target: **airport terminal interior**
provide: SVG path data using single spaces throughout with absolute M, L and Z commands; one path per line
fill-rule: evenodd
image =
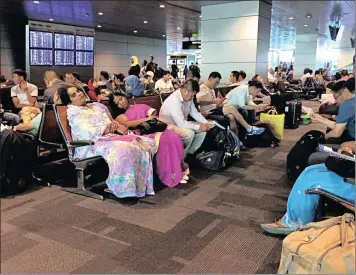
M 355 274 L 355 1 L 134 1 L 35 1 L 5 0 L 0 2 L 0 124 L 1 274 L 137 274 Z

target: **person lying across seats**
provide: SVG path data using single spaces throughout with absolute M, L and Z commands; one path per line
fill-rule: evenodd
M 355 78 L 351 78 L 345 82 L 345 84 L 341 86 L 339 91 L 336 94 L 335 98 L 340 105 L 337 117 L 335 122 L 322 117 L 316 114 L 313 115 L 313 119 L 322 123 L 332 130 L 325 135 L 326 140 L 327 139 L 326 143 L 333 143 L 340 144 L 343 142 L 348 141 L 355 140 Z M 340 83 L 334 84 L 336 85 Z
M 355 185 L 345 182 L 343 177 L 327 169 L 326 164 L 316 164 L 308 167 L 304 170 L 295 183 L 288 198 L 286 215 L 284 215 L 282 219 L 270 224 L 261 224 L 262 229 L 268 233 L 275 234 L 286 235 L 295 231 L 307 224 L 314 221 L 319 204 L 320 196 L 315 194 L 311 195 L 305 193 L 306 190 L 310 188 L 319 188 L 345 199 L 355 202 Z M 340 149 L 340 153 L 345 150 L 349 151 L 350 147 Z M 352 153 L 355 153 L 355 147 L 352 148 Z
M 140 97 L 144 96 L 145 85 L 141 82 L 139 78 L 134 75 L 128 75 L 124 80 L 126 93 L 128 97 L 132 97 L 132 96 L 136 97 Z
M 169 125 L 169 128 L 181 136 L 185 148 L 184 153 L 186 156 L 188 153 L 193 154 L 199 149 L 205 139 L 206 133 L 212 126 L 195 107 L 193 100 L 194 97 L 199 90 L 199 85 L 197 81 L 190 79 L 188 79 L 181 88 L 177 90 L 173 93 L 164 101 L 159 114 L 159 119 Z M 196 122 L 188 121 L 188 115 L 190 115 Z
M 77 148 L 75 151 L 74 158 L 79 159 L 84 159 L 100 155 L 104 158 L 109 167 L 109 175 L 106 181 L 107 186 L 114 195 L 119 198 L 132 197 L 143 197 L 147 194 L 154 195 L 152 158 L 157 148 L 154 140 L 147 137 L 134 135 L 127 135 L 127 126 L 121 125 L 112 118 L 109 111 L 103 104 L 96 102 L 88 105 L 84 93 L 73 86 L 73 88 L 60 88 L 58 91 L 58 98 L 55 103 L 68 105 L 67 116 L 71 129 L 71 133 L 73 140 L 94 140 L 94 145 Z
M 173 131 L 167 129 L 163 129 L 165 125 L 163 123 L 162 132 L 152 133 L 148 134 L 147 137 L 156 140 L 158 145 L 158 150 L 155 157 L 156 163 L 156 172 L 162 183 L 170 187 L 174 187 L 179 183 L 186 183 L 189 178 L 183 171 L 184 165 L 184 159 L 183 144 L 179 135 Z M 126 96 L 122 94 L 114 94 L 113 102 L 120 110 L 120 115 L 115 119 L 120 125 L 125 125 L 130 129 L 136 129 L 141 125 L 148 121 L 157 121 L 156 118 L 157 114 L 156 110 L 145 104 L 136 104 L 129 106 L 128 100 Z
M 264 111 L 269 108 L 267 104 L 262 104 L 256 105 L 251 99 L 260 93 L 263 88 L 261 83 L 256 81 L 249 81 L 247 85 L 242 85 L 233 89 L 227 94 L 223 104 L 223 110 L 225 114 L 232 114 L 237 122 L 246 129 L 248 135 L 258 135 L 264 132 L 265 129 L 254 126 L 252 126 L 246 122 L 242 115 L 238 112 L 233 112 L 231 107 L 235 108 L 240 111 L 247 110 Z
M 13 71 L 13 79 L 16 85 L 11 88 L 11 95 L 13 103 L 16 108 L 21 110 L 19 113 L 20 119 L 22 119 L 25 123 L 30 121 L 37 116 L 40 112 L 39 104 L 37 103 L 38 91 L 37 86 L 26 81 L 27 75 L 26 71 L 18 70 Z

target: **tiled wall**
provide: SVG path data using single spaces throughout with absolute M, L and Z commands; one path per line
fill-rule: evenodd
M 147 60 L 149 55 L 155 56 L 154 62 L 163 68 L 167 68 L 167 64 L 166 40 L 162 40 L 149 38 L 139 37 L 108 33 L 100 32 L 96 32 L 95 37 L 95 61 L 94 72 L 96 79 L 99 75 L 100 71 L 104 70 L 113 73 L 128 72 L 130 65 L 130 56 L 137 56 L 141 65 L 144 60 Z

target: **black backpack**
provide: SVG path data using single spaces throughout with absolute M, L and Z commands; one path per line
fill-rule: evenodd
M 248 148 L 261 147 L 278 147 L 280 142 L 280 140 L 274 136 L 274 135 L 270 129 L 267 124 L 259 124 L 255 126 L 257 127 L 266 129 L 265 130 L 262 134 L 258 135 L 249 135 L 243 134 L 245 135 L 240 136 L 240 138 L 244 146 Z
M 0 195 L 9 195 L 25 191 L 29 184 L 32 177 L 32 168 L 35 162 L 37 154 L 36 153 L 36 146 L 35 137 L 28 134 L 24 134 L 7 129 L 0 133 Z
M 304 135 L 302 137 L 295 145 L 291 150 L 287 156 L 287 178 L 294 182 L 308 165 L 308 159 L 310 155 L 316 151 L 319 144 L 325 142 L 325 134 L 317 130 L 313 130 L 308 132 Z
M 227 129 L 222 129 L 216 126 L 208 131 L 206 136 L 202 145 L 196 152 L 193 159 L 193 165 L 204 168 L 209 170 L 218 171 L 230 165 L 235 160 L 239 160 L 240 143 L 239 139 L 231 130 Z

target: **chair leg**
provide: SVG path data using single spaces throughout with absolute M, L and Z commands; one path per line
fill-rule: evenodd
M 38 182 L 39 184 L 44 185 L 48 187 L 51 187 L 51 184 L 48 182 L 42 179 L 35 176 L 33 172 L 32 174 L 32 178 Z
M 95 199 L 104 200 L 104 197 L 85 188 L 84 180 L 85 180 L 84 174 L 84 170 L 80 169 L 77 169 L 77 187 L 73 188 L 60 188 L 64 191 L 77 194 L 80 195 L 93 198 Z

